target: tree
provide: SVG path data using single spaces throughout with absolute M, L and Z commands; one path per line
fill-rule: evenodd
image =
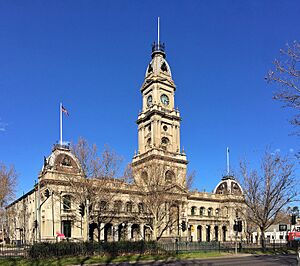
M 77 143 L 72 145 L 72 151 L 77 158 L 82 168 L 83 178 L 79 180 L 77 177 L 68 176 L 68 188 L 74 203 L 78 205 L 78 214 L 80 214 L 80 220 L 84 215 L 88 225 L 92 223 L 94 227 L 98 229 L 97 237 L 100 242 L 100 231 L 103 230 L 103 224 L 109 222 L 113 219 L 114 212 L 110 211 L 109 202 L 112 202 L 115 195 L 112 191 L 118 186 L 115 184 L 122 181 L 116 179 L 116 177 L 122 158 L 107 146 L 106 145 L 103 151 L 99 156 L 97 146 L 94 144 L 90 146 L 86 139 L 80 138 Z M 83 209 L 84 211 L 83 215 L 81 213 Z
M 292 45 L 287 44 L 285 49 L 280 49 L 280 59 L 275 59 L 273 65 L 274 63 L 274 69 L 269 71 L 266 77 L 266 81 L 279 85 L 278 91 L 274 94 L 273 98 L 283 103 L 285 107 L 289 107 L 293 109 L 296 113 L 295 117 L 291 121 L 292 125 L 299 126 L 300 124 L 300 115 L 299 111 L 300 107 L 300 42 L 294 41 Z
M 134 181 L 134 190 L 139 192 L 139 197 L 133 194 L 132 195 L 132 200 L 139 208 L 138 213 L 135 213 L 134 219 L 138 220 L 141 223 L 145 223 L 146 228 L 149 229 L 153 241 L 159 240 L 168 229 L 175 235 L 178 235 L 179 225 L 179 220 L 178 220 L 180 209 L 180 205 L 183 203 L 187 193 L 186 183 L 184 188 L 182 185 L 176 184 L 175 175 L 170 166 L 169 165 L 154 162 L 143 169 L 139 177 L 135 172 Z M 188 185 L 192 185 L 193 174 L 188 176 L 187 179 Z
M 17 174 L 13 165 L 12 165 L 8 167 L 3 163 L 0 162 L 0 223 L 2 234 L 2 238 L 4 238 L 4 230 L 5 218 L 6 216 L 4 212 L 4 208 L 7 204 L 9 202 L 14 198 L 15 194 L 14 194 L 17 182 Z
M 1 209 L 9 202 L 14 199 L 15 194 L 14 194 L 16 186 L 17 178 L 17 174 L 15 170 L 14 166 L 7 167 L 5 164 L 0 162 L 0 209 Z
M 268 228 L 277 221 L 278 217 L 287 205 L 296 200 L 299 194 L 296 188 L 296 180 L 294 174 L 294 164 L 286 157 L 281 157 L 279 153 L 273 154 L 266 150 L 261 163 L 261 171 L 250 170 L 248 164 L 244 162 L 241 163 L 241 172 L 242 176 L 241 181 L 244 191 L 245 203 L 248 208 L 247 220 L 251 223 L 255 224 L 260 230 L 261 236 L 261 243 L 263 250 L 265 247 L 265 233 Z

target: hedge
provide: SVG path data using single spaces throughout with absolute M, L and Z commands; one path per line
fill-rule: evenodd
M 141 241 L 133 242 L 125 241 L 120 242 L 104 242 L 100 243 L 96 242 L 80 242 L 82 243 L 68 242 L 48 243 L 46 242 L 33 244 L 28 251 L 28 256 L 33 259 L 40 258 L 64 257 L 71 256 L 80 256 L 103 255 L 113 256 L 124 255 L 131 255 L 135 254 L 140 255 L 145 254 L 149 254 L 153 255 L 158 254 L 164 254 L 167 252 L 160 248 L 157 243 L 153 241 L 149 242 Z

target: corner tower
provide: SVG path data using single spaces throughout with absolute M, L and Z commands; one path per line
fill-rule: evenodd
M 138 150 L 133 159 L 132 164 L 135 177 L 137 179 L 143 176 L 147 175 L 147 168 L 157 165 L 164 166 L 165 171 L 164 178 L 168 182 L 182 186 L 186 185 L 186 171 L 187 159 L 185 153 L 181 151 L 180 142 L 180 125 L 181 119 L 179 110 L 175 108 L 175 104 L 174 95 L 176 87 L 172 77 L 170 66 L 166 60 L 165 45 L 158 42 L 156 45 L 155 41 L 152 46 L 152 59 L 148 66 L 145 74 L 145 78 L 140 90 L 142 95 L 142 111 L 139 113 L 137 121 L 138 129 Z

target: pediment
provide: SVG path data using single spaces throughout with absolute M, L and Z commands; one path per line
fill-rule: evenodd
M 178 194 L 182 194 L 187 193 L 187 190 L 183 187 L 177 184 L 171 184 L 173 185 L 169 185 L 171 186 L 169 187 L 165 190 L 171 193 Z

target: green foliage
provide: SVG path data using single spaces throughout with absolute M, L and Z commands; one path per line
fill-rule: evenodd
M 111 256 L 126 255 L 131 255 L 136 254 L 141 255 L 148 254 L 152 255 L 161 254 L 166 254 L 166 252 L 158 246 L 156 242 L 146 242 L 142 241 L 132 242 L 125 241 L 123 242 L 105 242 L 101 243 L 93 242 L 86 242 L 80 243 L 70 242 L 48 243 L 39 243 L 35 244 L 29 249 L 28 254 L 29 257 L 35 259 L 74 256 L 82 256 L 105 255 Z

